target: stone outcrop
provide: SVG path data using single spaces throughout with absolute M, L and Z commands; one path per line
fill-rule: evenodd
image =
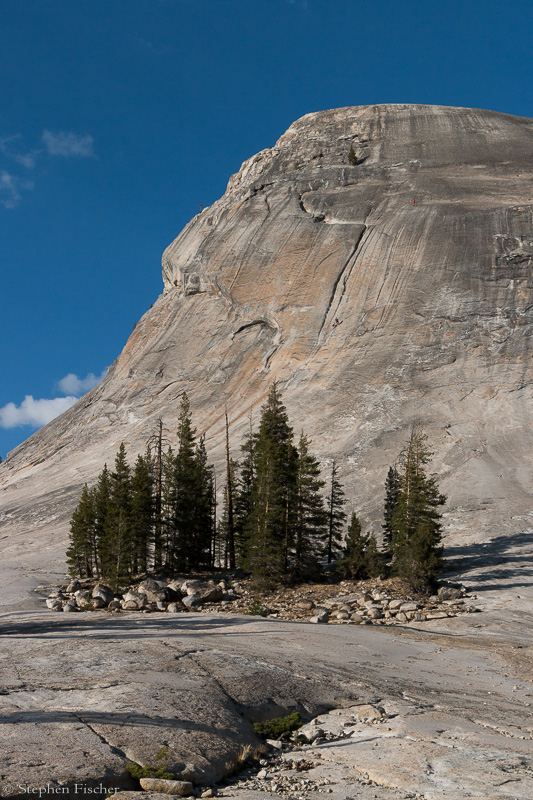
M 206 430 L 209 455 L 223 461 L 223 410 L 227 404 L 236 453 L 251 410 L 256 414 L 273 380 L 278 380 L 293 423 L 311 433 L 324 463 L 336 456 L 348 493 L 356 498 L 364 520 L 377 522 L 386 470 L 400 451 L 414 421 L 422 423 L 436 452 L 434 467 L 449 498 L 446 523 L 450 533 L 491 528 L 500 533 L 523 529 L 530 519 L 531 453 L 531 270 L 533 255 L 533 123 L 528 119 L 481 110 L 409 105 L 383 105 L 339 109 L 310 114 L 295 122 L 275 145 L 245 162 L 221 199 L 195 217 L 163 254 L 164 293 L 143 317 L 103 382 L 74 406 L 11 453 L 0 467 L 0 518 L 8 538 L 8 553 L 17 556 L 16 532 L 32 527 L 20 546 L 52 560 L 62 555 L 70 512 L 81 483 L 93 480 L 105 460 L 110 461 L 122 440 L 133 454 L 143 449 L 159 418 L 174 432 L 180 392 L 189 392 L 198 430 Z M 358 160 L 352 166 L 347 157 L 352 145 Z

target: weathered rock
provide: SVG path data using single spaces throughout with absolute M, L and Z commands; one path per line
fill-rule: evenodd
M 172 613 L 176 613 L 183 610 L 183 604 L 181 603 L 172 602 L 167 605 L 166 610 L 167 612 Z
M 61 611 L 63 606 L 61 600 L 58 598 L 52 598 L 50 597 L 46 599 L 46 605 L 50 610 L 57 611 Z
M 78 607 L 82 608 L 86 606 L 91 600 L 91 594 L 89 590 L 83 590 L 81 589 L 76 592 L 74 597 Z
M 75 579 L 68 584 L 66 591 L 67 593 L 72 594 L 76 593 L 81 587 L 79 580 Z
M 440 587 L 438 591 L 438 599 L 442 601 L 447 600 L 461 599 L 462 593 L 460 589 L 453 587 Z
M 369 619 L 374 620 L 378 620 L 382 618 L 383 617 L 383 613 L 381 609 L 376 607 L 370 607 L 372 608 L 368 608 L 366 614 Z
M 133 589 L 131 589 L 123 595 L 122 606 L 123 610 L 141 610 L 147 606 L 147 599 L 146 594 L 137 591 Z
M 166 587 L 162 587 L 155 579 L 147 578 L 140 583 L 136 588 L 137 591 L 145 595 L 148 602 L 164 601 L 167 597 L 167 592 Z
M 335 615 L 337 619 L 342 620 L 346 620 L 350 618 L 350 614 L 349 612 L 344 610 L 340 610 Z
M 171 780 L 155 778 L 140 778 L 140 786 L 147 791 L 154 793 L 161 793 L 165 795 L 180 796 L 184 797 L 189 796 L 193 793 L 193 786 L 191 782 L 176 780 Z
M 93 600 L 101 599 L 104 603 L 106 605 L 114 599 L 114 593 L 112 589 L 108 585 L 101 583 L 97 583 L 92 592 L 92 596 Z
M 78 612 L 78 607 L 75 601 L 73 600 L 68 600 L 63 606 L 63 612 L 65 613 Z
M 400 611 L 404 612 L 408 612 L 415 611 L 417 610 L 419 606 L 418 603 L 414 602 L 405 602 L 400 605 Z
M 121 601 L 118 599 L 113 599 L 108 605 L 108 610 L 113 611 L 117 611 L 121 609 L 122 607 Z
M 357 716 L 360 721 L 369 722 L 373 722 L 382 719 L 385 715 L 385 710 L 381 706 L 370 704 L 366 704 L 357 708 Z

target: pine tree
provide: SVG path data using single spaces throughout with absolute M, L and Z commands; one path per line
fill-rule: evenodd
M 393 571 L 417 591 L 430 591 L 442 566 L 441 527 L 441 515 L 437 508 L 444 504 L 446 499 L 439 491 L 434 477 L 427 477 L 424 467 L 431 461 L 432 453 L 427 444 L 427 436 L 419 431 L 413 429 L 403 460 L 403 467 L 401 477 L 401 489 L 396 507 L 392 517 L 392 537 Z
M 372 532 L 367 534 L 367 541 L 365 549 L 365 565 L 367 576 L 370 578 L 378 577 L 383 574 L 385 567 L 383 555 L 379 550 L 376 537 Z
M 147 571 L 152 561 L 154 540 L 154 485 L 151 456 L 149 450 L 143 456 L 139 455 L 136 461 L 131 482 L 131 555 L 132 569 L 135 574 Z
M 386 494 L 384 508 L 383 542 L 385 552 L 390 558 L 393 533 L 392 519 L 398 502 L 401 489 L 401 482 L 399 473 L 395 467 L 390 467 L 388 471 L 385 486 Z
M 362 532 L 362 528 L 361 523 L 356 514 L 353 512 L 351 518 L 346 537 L 344 551 L 339 563 L 340 569 L 347 575 L 353 579 L 361 579 L 367 576 L 365 553 L 368 542 L 367 538 Z
M 277 386 L 273 384 L 262 412 L 257 440 L 254 449 L 254 467 L 255 479 L 252 487 L 249 513 L 246 524 L 247 546 L 246 565 L 255 579 L 268 584 L 276 584 L 287 569 L 289 548 L 292 543 L 293 506 L 291 502 L 294 498 L 297 454 L 293 444 L 293 432 Z
M 132 573 L 132 532 L 131 485 L 131 472 L 126 457 L 126 449 L 122 442 L 115 458 L 115 470 L 111 473 L 110 488 L 110 501 L 109 512 L 106 524 L 106 533 L 107 545 L 106 549 L 107 563 L 106 573 L 116 587 L 123 578 Z
M 255 480 L 255 448 L 257 437 L 253 432 L 251 416 L 249 434 L 241 447 L 243 458 L 235 475 L 234 510 L 235 543 L 236 557 L 236 562 L 239 566 L 243 566 L 246 557 L 247 545 L 247 521 L 251 511 L 252 491 Z
M 112 553 L 108 553 L 110 546 L 110 536 L 108 535 L 110 520 L 111 496 L 111 477 L 106 463 L 98 478 L 95 490 L 95 538 L 97 551 L 95 555 L 95 561 L 97 565 L 97 576 L 104 578 L 108 576 L 110 562 L 112 558 Z
M 230 568 L 234 569 L 236 565 L 235 540 L 234 501 L 235 469 L 232 469 L 231 462 L 229 444 L 229 425 L 227 409 L 225 413 L 226 431 L 226 475 L 225 498 L 226 524 L 227 529 L 226 534 L 226 543 L 227 561 Z
M 324 507 L 324 501 L 320 491 L 326 483 L 320 479 L 320 466 L 318 461 L 309 451 L 309 441 L 302 431 L 299 443 L 298 450 L 295 498 L 295 509 L 294 556 L 291 568 L 291 574 L 297 579 L 312 578 L 317 577 L 320 569 L 317 557 L 327 529 L 327 514 Z
M 340 551 L 342 543 L 342 532 L 347 515 L 344 510 L 344 506 L 346 502 L 343 489 L 338 479 L 338 467 L 333 459 L 330 483 L 330 488 L 328 504 L 328 529 L 326 545 L 327 560 L 329 565 L 336 558 Z
M 354 148 L 352 143 L 348 154 L 348 161 L 351 166 L 353 166 L 356 164 L 357 160 L 356 154 Z
M 96 566 L 94 561 L 95 547 L 95 503 L 94 492 L 85 484 L 82 490 L 80 500 L 72 515 L 70 526 L 70 543 L 66 553 L 69 572 L 72 576 L 91 577 L 96 574 Z
M 198 501 L 198 481 L 197 460 L 195 442 L 196 431 L 193 427 L 189 400 L 186 393 L 182 394 L 178 428 L 178 448 L 175 459 L 174 479 L 175 507 L 175 514 L 173 524 L 176 536 L 172 547 L 169 552 L 169 569 L 174 570 L 190 571 L 197 560 L 197 555 L 195 551 L 196 541 L 196 505 Z
M 214 563 L 227 568 L 231 566 L 230 555 L 231 546 L 230 542 L 229 523 L 229 498 L 228 485 L 226 481 L 224 488 L 222 512 L 218 529 L 218 537 Z M 236 477 L 238 465 L 236 461 L 230 458 L 229 469 L 230 479 L 232 488 L 236 485 Z
M 203 439 L 196 446 L 193 490 L 194 516 L 193 532 L 190 552 L 187 564 L 189 569 L 205 568 L 211 566 L 212 536 L 212 520 L 213 488 L 214 484 L 212 467 L 208 465 L 205 445 Z

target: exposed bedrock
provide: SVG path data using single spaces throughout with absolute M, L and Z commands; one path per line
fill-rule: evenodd
M 163 254 L 164 293 L 138 324 L 105 380 L 71 409 L 12 452 L 0 469 L 0 510 L 8 559 L 38 549 L 40 566 L 62 556 L 69 517 L 79 485 L 95 476 L 124 440 L 132 454 L 143 449 L 159 418 L 174 432 L 181 391 L 189 392 L 198 430 L 206 431 L 209 454 L 220 462 L 223 454 L 223 411 L 227 404 L 235 455 L 252 409 L 256 420 L 271 381 L 279 380 L 293 424 L 308 431 L 325 465 L 335 455 L 350 497 L 364 519 L 378 527 L 384 478 L 415 421 L 424 425 L 436 453 L 434 467 L 449 498 L 446 515 L 447 533 L 484 538 L 529 527 L 532 477 L 531 366 L 533 224 L 533 121 L 482 110 L 410 105 L 377 105 L 312 113 L 295 122 L 276 144 L 245 162 L 222 198 L 193 219 Z M 357 163 L 348 163 L 352 144 Z

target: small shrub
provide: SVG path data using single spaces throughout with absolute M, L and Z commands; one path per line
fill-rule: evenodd
M 169 751 L 168 747 L 163 746 L 155 756 L 155 760 L 158 762 L 158 766 L 148 765 L 142 766 L 132 762 L 126 765 L 126 770 L 134 779 L 139 780 L 143 778 L 175 779 L 175 774 L 168 770 L 168 763 Z
M 254 730 L 256 734 L 266 739 L 288 739 L 291 733 L 301 727 L 302 723 L 302 718 L 299 712 L 294 712 L 289 715 L 272 719 L 262 723 L 254 723 Z
M 255 597 L 248 609 L 247 614 L 249 615 L 267 617 L 269 612 L 268 609 L 261 604 L 259 598 Z

